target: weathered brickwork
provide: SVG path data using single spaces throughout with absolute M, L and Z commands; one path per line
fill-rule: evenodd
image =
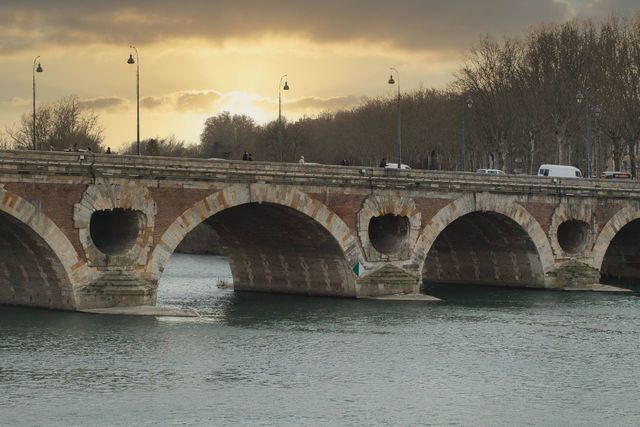
M 164 213 L 157 218 L 154 233 L 154 240 L 157 241 L 177 217 L 192 207 L 195 203 L 204 199 L 211 194 L 222 189 L 218 186 L 205 189 L 181 189 L 177 192 L 175 188 L 149 188 L 152 199 L 156 201 L 158 211 Z
M 357 214 L 362 204 L 366 198 L 366 195 L 354 194 L 336 194 L 328 195 L 326 193 L 308 193 L 310 197 L 314 198 L 325 205 L 339 216 L 348 227 L 353 230 L 357 228 Z
M 86 188 L 86 184 L 73 184 L 8 182 L 3 186 L 6 190 L 21 197 L 39 207 L 47 217 L 53 221 L 63 233 L 67 236 L 80 258 L 85 258 L 78 235 L 74 232 L 73 213 L 73 205 L 78 202 Z
M 431 171 L 401 171 L 370 168 L 95 155 L 91 154 L 6 151 L 0 157 L 0 303 L 68 309 L 122 305 L 155 304 L 160 276 L 176 247 L 203 223 L 215 230 L 231 266 L 235 290 L 352 297 L 418 292 L 422 281 L 555 288 L 588 286 L 602 277 L 640 279 L 640 188 L 634 183 L 620 183 L 591 180 L 564 180 L 560 184 L 544 178 L 515 176 L 499 177 Z

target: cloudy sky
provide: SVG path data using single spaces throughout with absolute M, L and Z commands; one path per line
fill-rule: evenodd
M 291 90 L 283 93 L 283 114 L 292 119 L 322 111 L 351 107 L 367 96 L 390 96 L 393 89 L 387 83 L 390 66 L 399 69 L 402 90 L 424 87 L 445 87 L 460 64 L 466 51 L 485 33 L 497 37 L 523 34 L 530 26 L 587 17 L 600 21 L 612 13 L 628 16 L 640 11 L 638 0 L 268 0 L 184 0 L 99 0 L 0 0 L 0 129 L 10 126 L 31 109 L 33 59 L 38 55 L 45 71 L 37 76 L 37 102 L 47 102 L 76 94 L 84 104 L 99 113 L 105 132 L 106 144 L 115 147 L 135 139 L 135 67 L 126 63 L 132 43 L 138 48 L 140 59 L 141 104 L 141 138 L 172 135 L 196 143 L 205 118 L 226 110 L 250 115 L 262 124 L 277 117 L 278 82 L 286 73 Z

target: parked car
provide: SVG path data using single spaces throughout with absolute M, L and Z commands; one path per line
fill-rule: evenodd
M 628 172 L 618 171 L 603 171 L 600 176 L 601 179 L 608 179 L 623 180 L 632 179 L 632 175 Z
M 582 178 L 582 172 L 577 168 L 572 166 L 548 164 L 544 164 L 539 167 L 538 176 L 577 178 Z
M 478 169 L 477 168 L 476 173 L 495 174 L 500 175 L 504 175 L 505 173 L 505 172 L 499 169 Z
M 385 168 L 388 169 L 398 169 L 398 164 L 396 163 L 386 163 Z M 400 167 L 400 169 L 406 170 L 410 170 L 411 169 L 410 166 L 409 166 L 405 164 L 401 164 Z

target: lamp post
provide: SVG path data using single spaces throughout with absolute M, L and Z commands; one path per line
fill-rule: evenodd
M 286 74 L 280 78 L 279 87 L 278 110 L 278 141 L 279 161 L 282 162 L 284 161 L 284 153 L 282 137 L 282 116 L 281 112 L 282 96 L 282 90 L 289 90 L 288 83 L 286 79 L 283 86 L 282 80 L 287 78 Z
M 136 47 L 130 44 L 130 49 L 134 49 L 136 56 L 135 61 L 131 52 L 127 62 L 129 64 L 136 64 L 136 101 L 137 123 L 137 128 L 136 151 L 137 155 L 140 155 L 140 123 L 139 100 L 140 96 L 139 77 L 139 59 L 138 52 Z
M 596 106 L 593 111 L 594 115 L 596 128 L 595 133 L 596 137 L 595 138 L 596 153 L 595 160 L 596 173 L 599 170 L 600 166 L 599 160 L 601 156 L 600 145 L 600 134 L 599 121 L 601 113 L 600 107 Z
M 396 136 L 397 162 L 397 168 L 400 169 L 401 167 L 401 121 L 400 98 L 400 82 L 399 73 L 394 67 L 390 67 L 391 72 L 392 72 L 388 81 L 388 84 L 392 85 L 396 83 L 393 77 L 393 72 L 395 72 L 397 80 L 397 121 L 396 125 L 397 129 Z
M 465 124 L 466 110 L 463 105 L 462 118 L 461 143 L 461 159 L 460 170 L 463 171 L 466 169 L 466 145 Z M 473 105 L 473 100 L 469 97 L 466 101 L 466 105 L 468 109 L 471 109 Z
M 33 62 L 33 121 L 32 125 L 33 127 L 32 131 L 33 141 L 33 151 L 37 150 L 36 129 L 36 82 L 35 78 L 36 72 L 40 73 L 44 71 L 39 61 L 36 66 L 37 61 L 40 56 L 36 56 Z
M 600 117 L 601 111 L 598 106 L 591 107 L 588 99 L 587 103 L 586 116 L 586 126 L 587 124 L 586 132 L 585 149 L 586 165 L 586 169 L 585 171 L 588 178 L 592 178 L 592 162 L 591 158 L 592 138 L 592 115 L 597 119 Z M 580 105 L 585 100 L 585 96 L 580 90 L 576 95 L 576 102 Z

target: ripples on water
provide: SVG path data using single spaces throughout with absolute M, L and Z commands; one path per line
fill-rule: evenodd
M 363 301 L 239 293 L 217 289 L 211 277 L 229 275 L 227 264 L 215 257 L 174 255 L 160 284 L 160 304 L 195 307 L 204 317 L 197 319 L 169 319 L 100 316 L 0 307 L 0 425 L 160 425 L 173 424 L 228 425 L 543 425 L 640 425 L 640 356 L 638 352 L 640 301 L 636 295 L 575 293 L 441 286 L 428 291 L 446 299 L 445 303 Z

